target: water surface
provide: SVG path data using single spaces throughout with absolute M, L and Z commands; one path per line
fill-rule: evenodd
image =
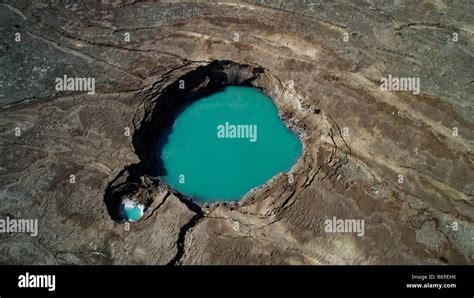
M 259 90 L 251 87 L 231 86 L 191 103 L 179 112 L 173 125 L 161 138 L 156 148 L 162 167 L 159 174 L 173 188 L 199 202 L 232 201 L 240 199 L 251 189 L 260 186 L 280 172 L 288 172 L 302 154 L 302 145 L 297 136 L 288 129 L 279 117 L 277 108 L 271 99 Z

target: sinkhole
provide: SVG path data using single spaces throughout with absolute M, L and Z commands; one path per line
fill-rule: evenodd
M 280 173 L 288 173 L 298 161 L 303 152 L 303 146 L 296 132 L 298 127 L 288 119 L 294 119 L 295 111 L 285 101 L 285 86 L 276 78 L 259 66 L 239 64 L 231 61 L 214 61 L 190 70 L 173 77 L 172 82 L 152 90 L 151 100 L 145 102 L 142 120 L 137 124 L 133 136 L 133 147 L 141 162 L 127 166 L 108 184 L 104 199 L 111 218 L 117 221 L 137 221 L 145 216 L 158 193 L 168 191 L 173 193 L 193 210 L 200 210 L 200 205 L 217 202 L 235 202 L 245 197 L 251 190 L 263 185 Z

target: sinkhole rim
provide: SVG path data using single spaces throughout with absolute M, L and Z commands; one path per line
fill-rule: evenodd
M 271 186 L 274 181 L 281 175 L 290 175 L 299 167 L 306 154 L 306 145 L 303 137 L 306 133 L 305 127 L 298 124 L 300 120 L 291 109 L 284 110 L 271 91 L 275 89 L 283 91 L 288 89 L 281 81 L 264 68 L 257 65 L 243 64 L 227 60 L 215 60 L 204 65 L 200 65 L 174 78 L 170 84 L 166 85 L 163 89 L 155 91 L 147 101 L 142 118 L 133 135 L 133 149 L 141 162 L 127 166 L 108 184 L 103 198 L 109 214 L 114 221 L 123 222 L 128 220 L 120 215 L 119 208 L 124 196 L 128 197 L 138 195 L 137 202 L 145 206 L 143 216 L 138 222 L 146 218 L 154 199 L 151 194 L 166 191 L 175 196 L 190 209 L 196 212 L 202 212 L 202 208 L 208 208 L 219 205 L 236 207 L 244 203 L 260 189 Z M 300 153 L 288 172 L 278 172 L 264 183 L 247 191 L 241 198 L 234 200 L 220 200 L 209 202 L 195 200 L 176 190 L 161 177 L 156 175 L 157 166 L 155 162 L 161 157 L 156 157 L 153 149 L 166 129 L 172 126 L 182 108 L 228 86 L 238 86 L 251 87 L 257 89 L 270 98 L 277 109 L 279 119 L 283 122 L 290 133 L 294 134 L 301 145 Z M 188 85 L 184 92 L 178 86 L 183 79 Z

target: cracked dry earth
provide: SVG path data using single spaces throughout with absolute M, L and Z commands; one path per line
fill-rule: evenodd
M 473 101 L 474 37 L 473 4 L 466 1 L 357 1 L 350 3 L 307 1 L 219 1 L 145 3 L 126 1 L 79 2 L 61 6 L 50 2 L 4 1 L 0 4 L 0 96 L 0 216 L 39 219 L 39 236 L 0 234 L 0 262 L 7 264 L 474 264 L 474 118 Z M 104 203 L 105 191 L 131 165 L 142 163 L 132 138 L 149 118 L 150 112 L 160 110 L 158 95 L 180 77 L 214 62 L 225 61 L 264 71 L 251 79 L 274 99 L 284 119 L 301 134 L 305 152 L 291 172 L 295 180 L 282 173 L 237 204 L 196 205 L 160 184 L 148 186 L 153 199 L 148 214 L 127 231 L 122 223 L 112 220 Z M 55 91 L 55 78 L 65 75 L 96 78 L 96 94 Z M 380 78 L 390 75 L 421 78 L 421 93 L 380 91 Z M 362 238 L 353 233 L 325 233 L 324 220 L 333 218 L 365 220 L 365 234 Z M 243 70 L 233 74 L 225 67 L 219 71 L 233 84 L 251 78 Z M 15 42 L 15 32 L 21 33 L 21 42 Z M 129 127 L 133 136 L 125 136 L 124 128 Z M 130 42 L 124 41 L 124 33 L 130 33 Z M 21 128 L 21 136 L 15 136 L 15 127 Z M 457 32 L 459 39 L 454 43 L 452 34 Z M 70 175 L 75 175 L 76 183 L 70 183 Z M 287 87 L 290 80 L 294 81 L 294 89 Z M 348 42 L 343 41 L 344 33 L 348 33 Z

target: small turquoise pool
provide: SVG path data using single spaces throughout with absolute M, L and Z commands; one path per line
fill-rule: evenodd
M 124 219 L 128 221 L 133 222 L 138 221 L 143 215 L 144 211 L 144 207 L 143 205 L 128 199 L 123 201 L 122 200 L 121 208 L 121 212 Z

